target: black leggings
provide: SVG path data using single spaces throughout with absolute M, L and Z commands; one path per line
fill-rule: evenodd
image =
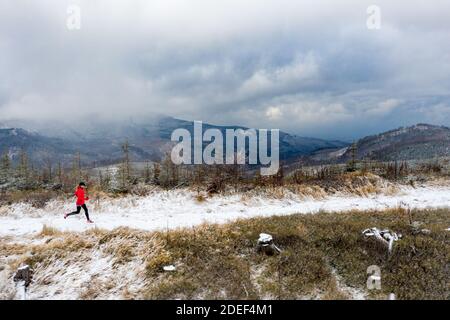
M 81 211 L 81 209 L 82 207 L 85 213 L 85 217 L 86 215 L 87 220 L 89 220 L 89 216 L 88 211 L 86 204 L 84 204 L 80 206 L 77 206 L 77 211 L 72 212 L 66 215 L 68 216 L 75 215 L 75 214 L 79 214 Z

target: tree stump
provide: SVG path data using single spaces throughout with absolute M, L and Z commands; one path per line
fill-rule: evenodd
M 393 248 L 394 242 L 398 241 L 402 236 L 401 235 L 397 235 L 396 233 L 389 230 L 380 230 L 377 228 L 372 228 L 362 231 L 363 235 L 367 238 L 371 238 L 373 237 L 376 241 L 384 246 L 387 250 L 389 256 L 391 253 Z
M 275 245 L 273 241 L 273 237 L 269 234 L 261 233 L 258 240 L 257 245 L 257 252 L 260 253 L 264 253 L 270 256 L 281 252 L 281 250 Z
M 18 282 L 23 281 L 25 286 L 26 287 L 27 287 L 31 284 L 32 278 L 32 269 L 27 265 L 26 265 L 19 268 L 14 276 L 13 280 L 14 282 Z

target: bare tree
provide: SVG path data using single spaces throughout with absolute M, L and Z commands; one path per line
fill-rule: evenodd
M 154 163 L 153 168 L 153 183 L 157 185 L 161 184 L 160 183 L 160 179 L 161 167 L 159 163 Z

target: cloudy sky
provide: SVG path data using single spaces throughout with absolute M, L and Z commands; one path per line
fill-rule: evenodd
M 120 0 L 1 0 L 0 8 L 0 119 L 21 118 L 66 120 L 73 122 L 84 117 L 133 117 L 154 113 L 220 124 L 236 124 L 259 128 L 277 128 L 307 136 L 348 139 L 418 122 L 450 125 L 450 0 L 415 1 L 315 0 Z M 381 29 L 367 28 L 368 7 L 374 3 L 381 9 Z M 78 5 L 81 10 L 81 29 L 69 30 L 67 20 L 74 17 L 66 11 L 70 5 Z

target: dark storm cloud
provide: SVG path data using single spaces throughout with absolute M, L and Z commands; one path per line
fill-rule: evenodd
M 22 1 L 2 1 L 0 8 L 0 113 L 1 119 L 16 118 L 56 119 L 70 121 L 77 117 L 95 114 L 102 117 L 138 116 L 149 113 L 160 113 L 188 119 L 195 119 L 221 124 L 237 124 L 265 128 L 279 128 L 304 135 L 349 138 L 416 122 L 427 122 L 450 125 L 450 3 L 446 1 L 378 1 L 382 16 L 381 30 L 368 30 L 366 25 L 368 1 L 255 1 L 208 1 L 204 0 L 134 1 Z M 69 31 L 66 26 L 68 4 L 77 4 L 81 9 L 81 30 Z

